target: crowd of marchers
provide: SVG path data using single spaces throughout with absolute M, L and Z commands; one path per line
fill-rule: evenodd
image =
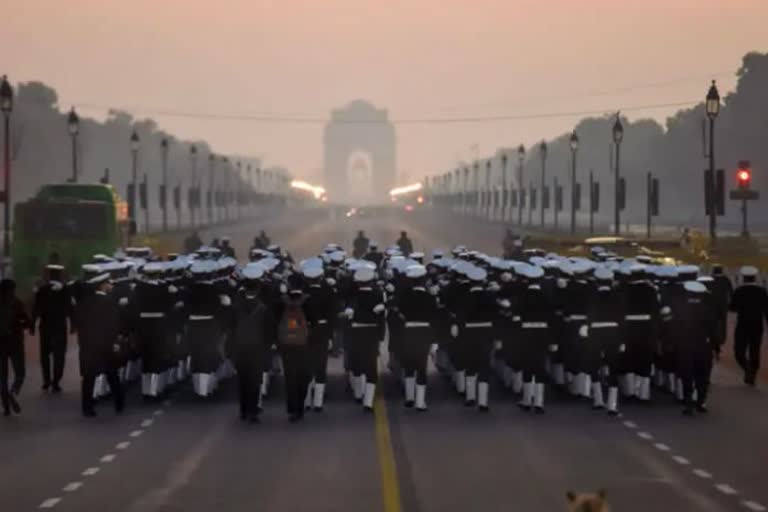
M 623 258 L 595 247 L 589 257 L 568 257 L 517 246 L 512 257 L 498 258 L 461 246 L 449 251 L 415 252 L 405 232 L 395 245 L 382 250 L 360 232 L 349 256 L 341 246 L 330 242 L 313 257 L 297 262 L 262 233 L 254 241 L 247 263 L 239 264 L 226 237 L 188 253 L 156 257 L 149 248 L 130 248 L 113 256 L 95 255 L 77 280 L 66 282 L 61 265 L 47 265 L 45 282 L 36 291 L 32 315 L 27 315 L 10 279 L 0 283 L 0 388 L 5 415 L 22 412 L 18 399 L 24 377 L 23 332 L 39 330 L 44 391 L 59 392 L 65 368 L 68 329 L 77 333 L 83 415 L 95 416 L 98 400 L 111 396 L 118 414 L 125 406 L 125 388 L 135 380 L 145 400 L 153 401 L 190 380 L 193 392 L 202 397 L 213 395 L 222 380 L 236 376 L 241 419 L 256 423 L 277 377 L 283 376 L 286 406 L 291 422 L 302 419 L 306 410 L 323 411 L 329 357 L 342 357 L 350 395 L 368 412 L 374 409 L 382 350 L 386 340 L 388 370 L 402 383 L 404 407 L 427 411 L 427 377 L 430 360 L 467 406 L 489 411 L 491 379 L 499 379 L 498 393 L 518 395 L 520 409 L 543 413 L 548 387 L 588 400 L 594 409 L 618 415 L 620 400 L 651 401 L 652 392 L 673 394 L 682 404 L 685 415 L 706 412 L 713 363 L 726 339 L 728 310 L 737 314 L 733 348 L 747 384 L 754 385 L 759 367 L 763 324 L 768 315 L 768 293 L 758 282 L 757 268 L 743 267 L 736 288 L 717 264 L 705 276 L 697 266 L 654 265 L 647 257 Z

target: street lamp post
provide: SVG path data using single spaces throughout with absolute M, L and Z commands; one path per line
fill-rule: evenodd
M 190 192 L 188 196 L 191 201 L 189 205 L 190 213 L 191 226 L 195 228 L 196 222 L 197 182 L 197 147 L 193 144 L 190 148 L 191 170 L 191 179 Z
M 619 237 L 620 233 L 620 150 L 621 144 L 623 140 L 624 130 L 620 118 L 620 114 L 617 113 L 615 122 L 613 128 L 613 139 L 615 146 L 615 173 L 614 216 L 614 235 Z
M 491 161 L 489 158 L 486 162 L 485 191 L 486 200 L 485 201 L 486 216 L 489 220 L 494 218 L 495 213 L 495 205 L 492 200 L 491 180 L 491 176 L 492 168 Z
M 518 226 L 522 227 L 523 223 L 522 217 L 523 213 L 523 205 L 524 189 L 523 180 L 525 152 L 525 148 L 522 143 L 518 148 L 518 180 L 517 187 L 518 219 Z
M 72 182 L 77 184 L 78 178 L 78 159 L 77 140 L 79 132 L 79 118 L 73 106 L 68 115 L 68 130 L 71 137 L 72 151 Z
M 575 131 L 571 135 L 570 141 L 571 157 L 572 162 L 571 171 L 571 209 L 570 230 L 571 234 L 574 234 L 576 229 L 576 206 L 579 199 L 577 196 L 576 177 L 576 165 L 579 142 L 579 138 Z
M 5 75 L 0 84 L 0 111 L 2 111 L 4 122 L 4 152 L 3 159 L 4 181 L 4 220 L 3 243 L 3 253 L 4 259 L 2 267 L 3 277 L 5 277 L 10 257 L 10 238 L 11 220 L 10 216 L 11 208 L 11 166 L 10 143 L 10 118 L 13 107 L 13 90 Z
M 131 221 L 135 227 L 137 220 L 136 214 L 137 212 L 137 207 L 136 203 L 138 182 L 137 181 L 137 169 L 138 153 L 140 145 L 140 140 L 138 135 L 134 128 L 130 140 L 130 149 L 132 157 L 132 171 L 131 192 L 129 196 L 129 214 Z
M 545 226 L 545 203 L 546 177 L 546 164 L 548 153 L 548 148 L 546 141 L 542 141 L 540 145 L 541 164 L 542 166 L 541 176 L 540 209 L 540 224 L 542 228 Z
M 161 140 L 161 158 L 162 170 L 163 190 L 161 200 L 162 198 L 162 220 L 163 232 L 167 231 L 168 226 L 167 224 L 168 218 L 167 217 L 168 206 L 168 141 L 166 137 Z
M 242 181 L 242 162 L 238 160 L 236 164 L 237 173 L 235 181 L 235 186 L 238 192 L 235 193 L 235 217 L 239 220 L 242 216 L 242 210 L 241 206 L 239 199 L 240 198 L 239 191 L 239 185 Z
M 706 97 L 706 112 L 709 119 L 709 150 L 708 152 L 711 181 L 708 185 L 711 191 L 709 195 L 709 227 L 711 244 L 715 245 L 717 237 L 717 209 L 715 195 L 715 156 L 714 149 L 715 139 L 714 132 L 715 120 L 719 114 L 720 106 L 720 96 L 714 80 L 713 80 Z
M 506 153 L 502 153 L 501 157 L 502 171 L 502 186 L 501 209 L 501 218 L 502 222 L 506 222 L 507 218 L 507 211 L 506 213 L 508 197 L 507 182 L 507 164 L 508 158 Z
M 469 171 L 470 173 L 469 167 L 465 167 L 464 172 L 463 189 L 462 206 L 463 214 L 468 214 L 469 210 Z
M 479 163 L 476 159 L 473 166 L 473 179 L 472 208 L 472 214 L 479 217 L 480 207 L 480 201 L 479 178 Z
M 214 187 L 214 182 L 215 164 L 216 158 L 214 154 L 210 152 L 209 157 L 209 162 L 208 189 L 206 198 L 208 215 L 208 223 L 211 227 L 214 223 L 214 210 L 215 206 Z

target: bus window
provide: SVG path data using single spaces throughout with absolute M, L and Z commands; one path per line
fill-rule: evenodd
M 54 240 L 93 240 L 105 238 L 109 235 L 107 208 L 105 204 L 71 203 L 47 203 L 32 204 L 26 205 L 23 217 L 22 231 L 19 235 L 31 240 L 39 240 L 43 239 Z

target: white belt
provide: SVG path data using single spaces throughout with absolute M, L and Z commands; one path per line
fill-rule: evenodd
M 146 319 L 155 318 L 161 318 L 165 317 L 165 313 L 159 312 L 141 312 L 140 314 L 140 318 L 148 318 Z
M 626 315 L 625 318 L 626 320 L 635 321 L 644 321 L 651 320 L 651 315 L 647 314 L 634 314 L 632 315 Z
M 494 323 L 490 322 L 480 322 L 476 323 L 469 323 L 465 324 L 466 329 L 467 328 L 485 328 L 492 327 Z
M 328 322 L 328 320 L 322 319 L 320 320 L 319 320 L 316 322 L 320 325 L 329 323 Z
M 545 328 L 549 327 L 547 322 L 523 322 L 522 324 L 522 328 L 527 329 L 536 329 Z
M 359 323 L 353 322 L 351 326 L 353 328 L 372 327 L 378 327 L 378 324 L 374 323 Z
M 187 318 L 191 321 L 195 321 L 212 320 L 214 319 L 214 316 L 210 315 L 191 315 Z
M 429 327 L 430 323 L 429 322 L 425 322 L 409 321 L 410 322 L 406 322 L 405 326 L 406 328 L 413 327 L 413 328 L 418 327 Z
M 618 323 L 616 322 L 594 322 L 589 326 L 592 328 L 609 328 L 618 327 Z
M 586 315 L 575 314 L 573 315 L 569 315 L 568 318 L 570 320 L 585 320 L 587 319 Z

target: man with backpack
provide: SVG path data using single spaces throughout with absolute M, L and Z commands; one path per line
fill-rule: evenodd
M 304 413 L 304 403 L 311 377 L 310 372 L 310 363 L 309 340 L 310 326 L 314 324 L 314 318 L 307 301 L 307 297 L 302 290 L 300 281 L 296 279 L 289 279 L 287 286 L 287 293 L 283 295 L 279 309 L 278 338 L 278 346 L 282 359 L 285 378 L 285 390 L 287 411 L 291 422 L 296 422 L 302 420 Z

